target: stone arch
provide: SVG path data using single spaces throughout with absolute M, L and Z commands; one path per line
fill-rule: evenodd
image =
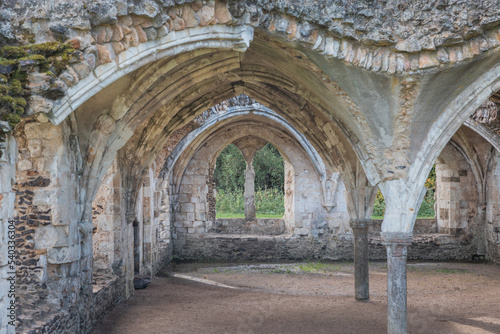
M 439 119 L 432 125 L 425 142 L 429 144 L 424 146 L 418 152 L 416 160 L 421 161 L 423 167 L 420 173 L 415 173 L 411 180 L 423 179 L 437 157 L 441 151 L 451 138 L 466 121 L 477 109 L 486 100 L 495 92 L 500 89 L 500 66 L 496 60 L 496 56 L 490 56 L 489 59 L 483 60 L 481 66 L 481 70 L 475 68 L 476 73 L 473 82 L 460 92 L 456 97 L 449 101 Z
M 141 143 L 141 147 L 134 147 L 131 143 L 130 147 L 134 154 L 145 152 L 153 147 L 153 151 L 146 156 L 144 161 L 139 168 L 136 173 L 141 174 L 140 168 L 144 168 L 155 154 L 154 149 L 156 146 L 158 151 L 158 136 L 152 137 L 151 134 L 155 132 L 151 128 L 170 129 L 167 132 L 163 131 L 160 142 L 165 140 L 164 138 L 177 127 L 188 119 L 183 120 L 177 116 L 170 125 L 164 121 L 157 124 L 150 120 L 143 128 L 149 128 L 147 132 L 143 130 L 139 130 L 139 134 L 136 134 L 136 139 L 134 141 L 137 143 Z M 119 130 L 113 130 L 114 124 L 112 117 L 107 116 L 103 116 L 96 122 L 96 128 L 92 134 L 93 142 L 101 146 L 97 147 L 91 147 L 91 151 L 106 152 L 113 152 L 119 147 L 112 143 L 113 138 L 119 138 L 119 142 L 114 141 L 119 145 L 123 145 L 124 138 L 115 131 Z M 326 136 L 326 141 L 331 141 L 328 145 L 335 145 L 337 159 L 343 159 L 353 154 L 349 152 L 349 148 L 346 148 L 347 143 L 340 145 L 339 139 L 341 142 L 343 139 L 335 135 L 333 127 L 326 123 L 322 123 L 327 130 Z M 102 157 L 96 156 L 98 157 L 93 157 L 94 171 L 90 168 L 87 170 L 85 179 L 90 180 L 95 180 L 99 179 L 99 172 L 94 168 L 100 168 Z M 193 109 L 198 110 L 202 107 L 206 107 L 207 106 L 206 102 L 200 101 L 196 103 L 202 103 L 200 106 L 192 105 L 185 111 L 181 111 L 181 114 L 185 114 L 186 112 L 193 113 Z M 120 131 L 123 131 L 130 136 L 130 130 L 126 130 L 119 124 Z M 315 140 L 316 145 L 324 145 L 325 140 Z M 119 120 L 122 122 L 131 123 L 129 122 L 137 123 L 137 121 L 133 121 L 129 119 L 126 121 Z M 105 160 L 109 161 L 113 157 L 112 153 Z M 341 148 L 343 153 L 346 153 L 344 157 L 337 149 Z M 332 159 L 327 154 L 323 154 L 324 158 Z M 232 90 L 225 96 L 230 96 L 234 94 Z M 337 165 L 343 165 L 348 166 L 348 163 L 340 163 Z M 315 132 L 310 129 L 307 131 L 310 133 Z M 110 115 L 114 114 L 114 110 L 111 110 Z M 108 135 L 110 140 L 104 140 Z M 92 191 L 90 191 L 88 196 L 92 196 Z M 151 142 L 146 145 L 145 141 Z M 289 113 L 285 108 L 284 112 Z M 263 87 L 258 89 L 262 91 Z M 114 105 L 113 108 L 119 108 Z M 140 136 L 144 136 L 145 138 L 140 138 Z M 325 130 L 320 130 L 324 133 Z M 89 153 L 90 157 L 93 154 Z M 150 139 L 144 139 L 149 137 Z M 320 121 L 325 122 L 326 120 Z M 96 178 L 96 173 L 98 173 Z
M 485 15 L 484 19 L 460 18 L 461 32 L 450 37 L 450 27 L 443 26 L 444 33 L 427 35 L 419 40 L 422 27 L 412 27 L 409 40 L 397 35 L 397 26 L 407 27 L 404 16 L 391 10 L 392 2 L 375 3 L 373 8 L 346 14 L 347 6 L 318 1 L 303 2 L 291 1 L 269 2 L 265 4 L 243 1 L 186 2 L 181 6 L 163 6 L 154 1 L 134 1 L 134 6 L 124 6 L 110 15 L 106 9 L 110 2 L 82 9 L 77 25 L 80 36 L 70 42 L 79 50 L 65 73 L 44 83 L 58 95 L 69 93 L 66 97 L 54 103 L 35 94 L 32 101 L 42 101 L 43 110 L 54 108 L 51 117 L 60 127 L 47 127 L 43 116 L 36 115 L 19 126 L 19 171 L 30 171 L 31 160 L 39 165 L 44 179 L 23 178 L 15 196 L 31 201 L 31 188 L 50 184 L 50 190 L 72 200 L 70 209 L 53 198 L 41 198 L 47 191 L 35 191 L 34 199 L 44 199 L 45 211 L 54 210 L 40 220 L 55 224 L 53 236 L 61 237 L 61 246 L 46 247 L 49 265 L 63 269 L 60 281 L 50 287 L 64 287 L 69 297 L 54 294 L 49 298 L 53 303 L 77 306 L 80 297 L 88 302 L 91 291 L 89 267 L 90 206 L 103 176 L 118 155 L 121 164 L 125 225 L 132 222 L 135 204 L 148 168 L 169 134 L 212 105 L 241 93 L 247 93 L 281 114 L 306 137 L 331 170 L 340 169 L 349 192 L 348 207 L 352 217 L 365 217 L 371 185 L 378 185 L 390 201 L 391 215 L 384 222 L 384 241 L 387 245 L 389 265 L 389 333 L 406 333 L 405 272 L 406 247 L 410 242 L 421 186 L 434 160 L 465 119 L 489 94 L 488 89 L 498 90 L 498 19 Z M 12 23 L 6 21 L 1 33 L 29 28 L 30 19 L 44 3 L 33 1 L 13 9 Z M 428 8 L 431 21 L 437 22 L 448 9 L 471 9 L 468 2 Z M 59 151 L 43 159 L 35 143 L 59 140 Z M 46 21 L 66 19 L 65 13 L 54 13 L 54 9 L 69 4 L 63 1 L 47 9 Z M 491 2 L 471 4 L 475 13 L 491 13 Z M 69 177 L 51 174 L 50 164 L 64 166 Z M 75 327 L 90 328 L 91 317 L 83 314 Z M 422 1 L 404 4 L 416 12 L 424 12 Z M 9 179 L 0 186 L 6 186 L 10 203 L 14 203 Z M 37 42 L 46 39 L 46 30 L 34 31 Z M 380 18 L 387 18 L 388 35 L 380 29 Z M 24 125 L 30 129 L 27 147 L 24 138 Z M 366 229 L 366 221 L 359 221 L 355 229 Z M 66 237 L 60 225 L 61 221 L 68 226 Z M 11 217 L 12 204 L 4 215 Z M 43 262 L 42 253 L 35 260 Z M 28 112 L 35 112 L 31 103 Z
M 217 157 L 224 148 L 229 144 L 240 138 L 247 136 L 250 132 L 269 142 L 278 149 L 286 161 L 295 168 L 302 165 L 299 169 L 309 173 L 314 169 L 313 165 L 309 160 L 306 153 L 290 134 L 288 134 L 284 131 L 283 127 L 269 120 L 265 123 L 262 123 L 263 116 L 257 116 L 252 113 L 246 113 L 242 116 L 234 117 L 235 119 L 223 124 L 217 123 L 218 126 L 213 130 L 207 131 L 201 140 L 193 141 L 193 147 L 189 149 L 185 149 L 176 162 L 172 172 L 172 177 L 174 188 L 181 189 L 178 185 L 186 183 L 182 181 L 184 177 L 186 169 L 199 150 L 206 149 L 207 143 L 212 142 L 211 146 L 211 153 L 204 154 L 202 160 L 208 163 L 207 170 L 214 165 Z M 311 187 L 315 189 L 310 191 L 310 196 L 316 196 L 314 200 L 308 202 L 312 211 L 319 213 L 317 219 L 327 219 L 328 213 L 326 209 L 321 205 L 321 177 L 315 173 L 311 173 L 315 176 L 309 182 Z M 289 230 L 293 232 L 294 227 L 302 228 L 301 222 L 307 223 L 311 224 L 310 218 L 299 217 L 295 218 L 294 222 L 289 223 Z M 305 187 L 304 181 L 299 181 L 296 187 L 298 193 L 302 193 L 305 190 L 299 187 Z M 291 145 L 295 141 L 295 153 L 286 145 Z M 174 160 L 165 163 L 168 169 Z M 337 194 L 336 200 L 345 203 Z M 341 181 L 338 188 L 342 191 L 343 185 Z M 347 223 L 347 216 L 343 216 L 345 223 Z M 274 125 L 270 128 L 266 123 Z M 267 131 L 262 131 L 263 127 L 266 127 Z M 163 175 L 166 177 L 169 173 L 167 172 Z M 337 188 L 331 190 L 335 193 Z M 295 212 L 296 215 L 300 214 L 300 209 L 299 212 Z M 340 205 L 345 208 L 345 204 Z M 298 156 L 302 156 L 299 160 Z M 344 215 L 348 215 L 346 211 Z M 297 176 L 297 169 L 295 173 Z
M 243 1 L 228 6 L 226 2 L 218 1 L 205 5 L 191 4 L 188 0 L 185 5 L 156 7 L 152 13 L 145 11 L 115 14 L 110 17 L 93 21 L 92 36 L 97 46 L 89 50 L 90 43 L 86 40 L 90 36 L 79 37 L 74 44 L 83 50 L 87 50 L 85 59 L 75 68 L 79 69 L 84 68 L 74 80 L 69 79 L 75 75 L 74 71 L 67 72 L 60 77 L 65 79 L 65 85 L 69 87 L 66 93 L 66 97 L 54 106 L 51 119 L 57 124 L 67 116 L 67 108 L 75 109 L 94 90 L 99 89 L 123 74 L 124 69 L 128 66 L 132 70 L 156 58 L 154 53 L 158 52 L 168 54 L 168 50 L 196 43 L 203 44 L 211 40 L 211 48 L 219 41 L 236 50 L 245 50 L 255 30 L 267 35 L 284 37 L 288 40 L 300 43 L 304 49 L 319 56 L 343 61 L 351 66 L 362 68 L 371 71 L 392 74 L 446 66 L 460 61 L 478 57 L 480 53 L 499 46 L 490 38 L 495 38 L 496 29 L 482 27 L 486 36 L 490 41 L 475 36 L 462 42 L 465 52 L 453 53 L 453 47 L 448 46 L 442 38 L 437 38 L 441 50 L 436 50 L 435 46 L 425 52 L 420 42 L 410 44 L 407 40 L 394 41 L 389 38 L 381 40 L 377 33 L 377 29 L 347 33 L 352 28 L 350 23 L 340 20 L 336 21 L 347 34 L 339 33 L 338 26 L 333 33 L 324 28 L 324 22 L 319 21 L 317 16 L 301 13 L 308 18 L 303 20 L 294 8 L 287 8 L 288 4 L 263 6 L 259 5 L 250 5 Z M 315 9 L 327 16 L 325 9 L 320 6 Z M 357 16 L 363 16 L 357 13 L 351 13 Z M 243 34 L 238 29 L 246 30 Z M 139 64 L 132 63 L 140 60 Z
M 475 177 L 471 178 L 470 174 L 472 170 L 469 159 L 463 154 L 465 153 L 457 143 L 451 141 L 441 153 L 436 162 L 436 175 L 437 179 L 436 184 L 437 192 L 436 197 L 437 201 L 436 206 L 437 210 L 436 214 L 438 231 L 440 233 L 457 235 L 462 229 L 464 230 L 474 223 L 479 203 L 479 196 L 477 184 Z M 472 221 L 467 220 L 471 217 Z M 472 208 L 472 214 L 469 212 Z
M 436 213 L 438 232 L 454 235 L 459 239 L 462 245 L 470 245 L 472 254 L 476 256 L 484 256 L 487 252 L 486 246 L 487 238 L 486 234 L 487 226 L 487 207 L 492 208 L 486 188 L 496 187 L 496 182 L 488 178 L 490 166 L 493 162 L 495 149 L 482 135 L 468 126 L 464 125 L 457 131 L 436 161 L 436 186 L 437 190 L 436 197 Z
M 476 132 L 482 137 L 486 140 L 498 151 L 500 151 L 500 136 L 495 132 L 485 125 L 480 123 L 475 122 L 470 119 L 467 119 L 464 123 L 464 125 L 470 128 Z
M 197 142 L 194 147 L 198 147 L 200 141 L 207 137 L 202 135 L 203 133 L 207 134 L 216 130 L 224 125 L 226 120 L 245 115 L 252 114 L 261 117 L 265 117 L 282 126 L 289 132 L 302 147 L 313 164 L 318 176 L 324 184 L 327 176 L 327 168 L 318 153 L 302 134 L 293 127 L 282 117 L 275 113 L 270 109 L 259 104 L 253 104 L 252 106 L 234 107 L 229 109 L 228 111 L 210 119 L 199 128 L 196 129 L 183 138 L 166 160 L 162 169 L 162 173 L 161 177 L 165 178 L 168 173 L 172 171 L 173 167 L 181 155 L 186 150 L 195 142 Z M 193 153 L 193 147 L 189 150 Z

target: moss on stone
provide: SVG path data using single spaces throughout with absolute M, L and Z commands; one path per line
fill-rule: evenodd
M 32 60 L 38 62 L 36 63 L 41 63 L 47 61 L 46 57 L 42 55 L 34 54 L 36 55 L 32 55 L 25 57 L 19 58 L 19 61 L 26 60 Z
M 15 127 L 20 121 L 21 119 L 20 115 L 16 114 L 9 113 L 5 113 L 3 114 L 2 115 L 2 119 L 3 121 L 7 121 L 10 125 L 11 127 Z
M 20 106 L 24 108 L 27 104 L 27 103 L 26 99 L 25 99 L 21 97 L 16 97 L 14 98 L 16 105 Z
M 14 79 L 9 82 L 10 88 L 10 94 L 15 95 L 21 94 L 23 92 L 23 88 L 21 83 L 20 80 L 16 79 Z
M 75 51 L 72 45 L 59 42 L 46 42 L 48 43 L 33 44 L 17 46 L 5 46 L 0 49 L 0 65 L 8 68 L 8 74 L 0 74 L 0 105 L 1 119 L 7 121 L 13 128 L 20 120 L 20 115 L 22 115 L 27 104 L 26 99 L 30 96 L 30 91 L 26 88 L 28 85 L 28 75 L 27 71 L 31 70 L 32 66 L 36 66 L 39 72 L 47 73 L 54 78 L 58 76 L 65 70 Z M 20 62 L 32 59 L 35 63 L 28 63 L 28 68 L 24 68 Z M 56 96 L 59 98 L 60 94 Z
M 8 66 L 15 65 L 19 62 L 17 60 L 1 59 L 0 60 L 0 65 L 4 66 Z
M 55 55 L 59 53 L 68 51 L 69 49 L 73 49 L 69 45 L 59 42 L 48 42 L 46 43 L 36 44 L 32 44 L 25 47 L 29 54 L 33 54 L 40 55 L 47 57 Z
M 4 95 L 0 96 L 0 106 L 9 107 L 14 106 L 16 103 L 14 98 L 8 95 Z
M 0 56 L 3 58 L 7 58 L 12 59 L 24 57 L 28 56 L 28 54 L 25 49 L 21 46 L 4 46 L 4 47 L 0 49 Z

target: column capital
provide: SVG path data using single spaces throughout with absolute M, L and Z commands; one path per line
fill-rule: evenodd
M 349 220 L 349 224 L 352 229 L 365 229 L 369 227 L 369 225 L 372 221 L 372 219 L 366 218 L 352 218 Z
M 408 246 L 412 244 L 412 238 L 413 236 L 411 232 L 381 232 L 382 245 L 383 244 L 387 246 L 388 245 L 392 245 L 396 244 L 397 245 Z

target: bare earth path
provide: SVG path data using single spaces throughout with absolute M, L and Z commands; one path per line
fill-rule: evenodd
M 132 298 L 116 307 L 102 322 L 92 334 L 137 333 L 143 334 L 164 333 L 204 333 L 230 334 L 303 333 L 386 333 L 386 263 L 371 263 L 370 272 L 371 301 L 367 302 L 356 302 L 353 297 L 353 263 L 331 263 L 326 264 L 309 263 L 232 265 L 226 264 L 191 264 L 177 265 L 175 272 L 240 288 L 232 289 L 174 277 L 156 277 L 146 290 L 137 290 Z M 414 263 L 409 265 L 408 278 L 409 333 L 500 333 L 500 265 L 461 263 Z

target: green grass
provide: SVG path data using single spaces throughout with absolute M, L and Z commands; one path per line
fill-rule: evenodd
M 277 189 L 268 189 L 266 190 L 257 190 L 255 193 L 255 199 L 257 218 L 282 218 L 284 214 L 284 194 Z M 244 194 L 242 190 L 238 191 L 228 191 L 220 190 L 217 192 L 216 205 L 217 218 L 244 218 Z
M 237 213 L 225 212 L 221 212 L 217 211 L 216 214 L 216 218 L 244 218 L 244 213 Z
M 258 219 L 262 219 L 271 218 L 278 219 L 283 218 L 283 214 L 258 214 L 256 215 Z
M 244 218 L 244 213 L 233 213 L 221 212 L 217 212 L 216 217 L 217 218 L 225 219 L 230 218 Z M 274 214 L 257 214 L 256 217 L 258 219 L 262 219 L 271 218 L 278 219 L 283 218 L 283 215 L 278 214 L 272 215 Z
M 310 273 L 321 272 L 334 271 L 338 271 L 342 270 L 340 265 L 327 264 L 319 262 L 307 262 L 309 263 L 302 264 L 298 266 L 301 272 L 306 272 Z

